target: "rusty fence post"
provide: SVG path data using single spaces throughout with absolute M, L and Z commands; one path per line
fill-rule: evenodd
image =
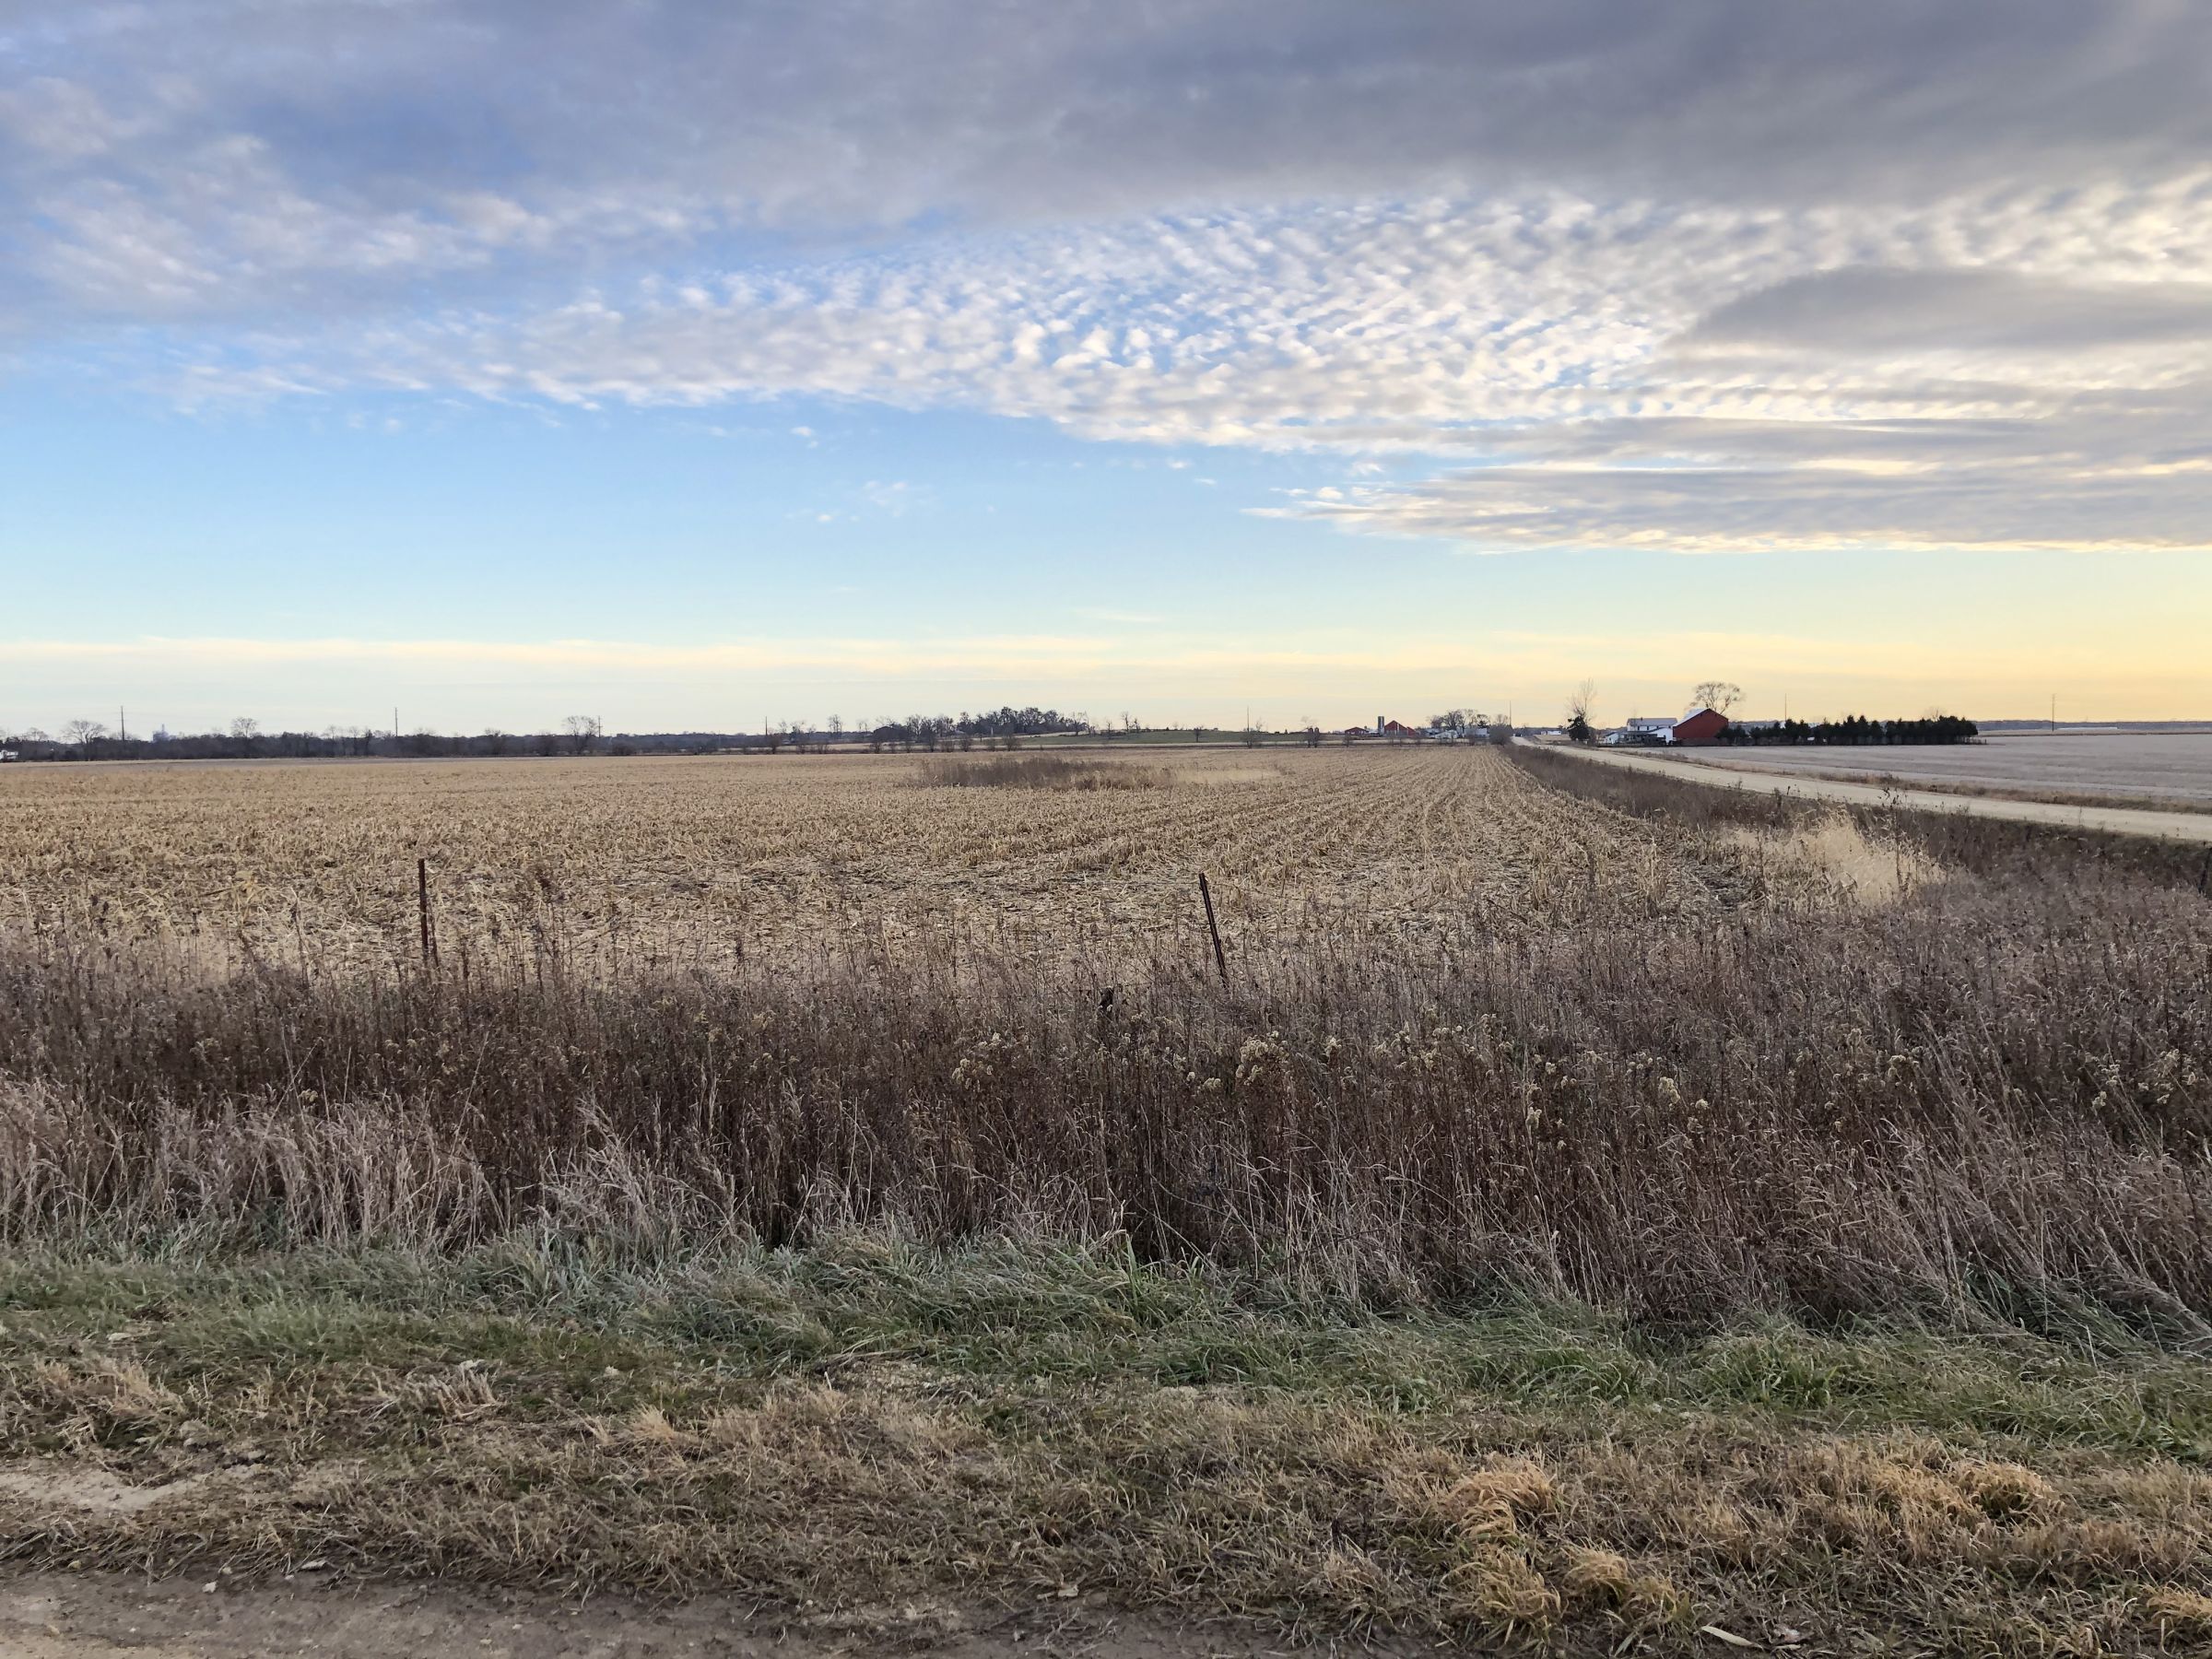
M 1210 891 L 1210 886 L 1205 874 L 1201 873 L 1199 883 L 1206 916 L 1220 981 L 1225 991 L 1229 989 L 1229 979 L 1224 950 Z

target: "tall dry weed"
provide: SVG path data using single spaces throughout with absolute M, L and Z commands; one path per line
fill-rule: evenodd
M 1584 803 L 1495 756 L 1333 760 L 1312 786 L 1142 805 L 952 818 L 1045 873 L 992 889 L 1010 908 L 893 924 L 865 915 L 807 948 L 661 958 L 644 947 L 634 865 L 589 891 L 548 867 L 531 877 L 519 938 L 449 924 L 438 963 L 210 951 L 193 933 L 41 923 L 0 937 L 0 1238 L 217 1249 L 358 1241 L 439 1250 L 530 1226 L 663 1254 L 735 1234 L 779 1244 L 853 1223 L 892 1223 L 924 1240 L 1002 1233 L 1124 1236 L 1150 1257 L 1229 1261 L 1369 1300 L 1564 1293 L 1671 1322 L 1765 1311 L 2054 1323 L 2112 1315 L 2174 1336 L 2204 1335 L 2212 1300 L 2212 905 L 2123 863 L 2035 843 L 2018 856 L 1911 820 L 1826 819 L 1755 802 L 1677 807 L 1637 779 L 1635 798 Z M 1185 870 L 1139 878 L 1084 864 L 1098 848 L 1171 833 L 1224 868 L 1225 989 Z M 1367 866 L 1342 852 L 1347 834 L 1384 850 Z M 1084 913 L 1061 898 L 1081 881 L 1100 899 Z
M 1322 935 L 1241 947 L 1227 995 L 1204 959 L 1159 959 L 1109 998 L 1082 971 L 885 974 L 863 964 L 601 982 L 418 976 L 397 982 L 264 973 L 217 980 L 154 954 L 0 947 L 0 1070 L 15 1077 L 0 1118 L 0 1231 L 10 1239 L 385 1240 L 434 1247 L 537 1224 L 665 1252 L 729 1233 L 789 1242 L 826 1226 L 888 1219 L 931 1240 L 1008 1231 L 1125 1232 L 1147 1255 L 1231 1260 L 1364 1299 L 1567 1293 L 1670 1322 L 1780 1308 L 1817 1318 L 1904 1312 L 2051 1323 L 2093 1310 L 2183 1335 L 2212 1316 L 2212 906 L 2094 875 L 2066 889 L 1938 883 L 1904 906 L 1740 913 L 1720 924 L 1453 938 L 1448 957 Z

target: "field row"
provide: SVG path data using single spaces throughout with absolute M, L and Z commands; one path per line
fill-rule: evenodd
M 1698 864 L 1664 851 L 1645 827 L 1547 790 L 1494 751 L 1324 751 L 1262 756 L 1199 752 L 1128 768 L 1137 786 L 1081 790 L 932 786 L 918 760 L 891 757 L 603 759 L 131 769 L 27 768 L 0 779 L 0 917 L 29 925 L 157 932 L 322 963 L 403 958 L 418 948 L 417 860 L 429 861 L 441 949 L 564 949 L 573 954 L 711 962 L 748 955 L 975 939 L 1000 952 L 1204 948 L 1196 877 L 1210 876 L 1228 927 L 1274 935 L 1376 927 L 1413 939 L 1446 928 L 1571 924 L 1698 912 L 1716 902 Z

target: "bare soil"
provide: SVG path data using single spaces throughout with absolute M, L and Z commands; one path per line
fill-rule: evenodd
M 930 1599 L 821 1612 L 725 1594 L 673 1601 L 469 1586 L 438 1581 L 368 1582 L 340 1577 L 318 1560 L 279 1576 L 236 1577 L 228 1567 L 162 1578 L 112 1571 L 26 1572 L 0 1579 L 0 1654 L 11 1659 L 90 1659 L 126 1653 L 139 1659 L 228 1659 L 228 1655 L 313 1654 L 334 1659 L 394 1659 L 400 1655 L 470 1653 L 504 1659 L 627 1659 L 627 1655 L 770 1654 L 796 1659 L 868 1652 L 926 1650 L 941 1655 L 1063 1654 L 1099 1659 L 1191 1659 L 1280 1652 L 1285 1632 L 1218 1619 L 1201 1626 L 1116 1615 L 1097 1598 L 1049 1595 L 1034 1606 L 959 1606 Z M 48 1462 L 0 1469 L 0 1495 L 50 1511 L 100 1516 L 138 1515 L 223 1476 L 188 1477 L 158 1485 L 133 1484 L 98 1468 Z M 1300 1643 L 1319 1652 L 1334 1643 Z
M 1285 1650 L 1285 1637 L 1229 1624 L 1184 1626 L 1115 1617 L 1096 1607 L 971 1608 L 914 1605 L 817 1617 L 762 1611 L 740 1599 L 717 1595 L 668 1605 L 612 1596 L 566 1599 L 546 1594 L 476 1590 L 437 1583 L 348 1583 L 314 1571 L 269 1582 L 143 1577 L 119 1572 L 46 1572 L 0 1578 L 0 1652 L 14 1659 L 240 1659 L 281 1654 L 320 1655 L 324 1659 L 412 1659 L 424 1654 L 475 1654 L 492 1659 L 625 1659 L 693 1654 L 824 1659 L 831 1655 L 925 1651 L 955 1659 L 1000 1654 L 1084 1655 L 1090 1659 L 1173 1659 L 1258 1655 Z

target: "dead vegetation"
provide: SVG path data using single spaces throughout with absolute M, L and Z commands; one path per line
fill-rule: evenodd
M 0 1432 L 42 1463 L 0 1479 L 0 1551 L 47 1562 L 335 1559 L 501 1580 L 861 1600 L 912 1588 L 1034 1599 L 1068 1586 L 1190 1611 L 1296 1612 L 1331 1627 L 1713 1652 L 1706 1628 L 1806 1652 L 2132 1653 L 2192 1640 L 2206 1561 L 2211 1415 L 2197 1354 L 2212 1340 L 2212 912 L 2178 868 L 2093 841 L 1877 813 L 1827 815 L 1554 760 L 1475 752 L 1293 756 L 1260 776 L 1200 759 L 1161 789 L 934 788 L 902 760 L 725 769 L 425 769 L 407 805 L 394 768 L 324 768 L 246 812 L 112 781 L 12 803 L 19 924 L 0 939 Z M 74 1508 L 40 1483 L 94 1467 L 159 1500 Z M 407 846 L 437 860 L 436 959 L 420 953 Z M 1219 984 L 1194 887 L 1206 867 L 1221 895 L 1229 982 Z M 496 859 L 518 847 L 535 873 L 510 888 Z
M 1256 1281 L 1147 1267 L 1121 1250 L 1002 1243 L 924 1252 L 880 1232 L 826 1236 L 808 1253 L 714 1252 L 673 1267 L 592 1265 L 523 1239 L 440 1260 L 312 1253 L 219 1269 L 17 1258 L 0 1280 L 13 1346 L 0 1371 L 0 1418 L 23 1462 L 0 1479 L 0 1551 L 39 1562 L 417 1572 L 569 1589 L 737 1590 L 800 1606 L 985 1598 L 1017 1606 L 1093 1597 L 1199 1615 L 1285 1616 L 1319 1630 L 1502 1639 L 1583 1651 L 1713 1652 L 1712 1627 L 1759 1645 L 1816 1653 L 2143 1653 L 2187 1635 L 2212 1558 L 2212 1482 L 2199 1466 L 2212 1400 L 2203 1372 L 2120 1342 L 2096 1362 L 2060 1345 L 1873 1333 L 1841 1341 L 1779 1325 L 1656 1348 L 1588 1311 L 1382 1316 L 1280 1300 Z
M 1393 960 L 1362 938 L 1238 939 L 1226 995 L 1202 947 L 1114 981 L 953 959 L 652 976 L 620 983 L 418 971 L 397 981 L 265 972 L 212 980 L 156 952 L 50 941 L 0 951 L 0 1236 L 221 1248 L 297 1240 L 444 1248 L 530 1224 L 675 1248 L 688 1237 L 804 1241 L 825 1225 L 889 1218 L 932 1239 L 1002 1230 L 1134 1238 L 1144 1253 L 1263 1265 L 1356 1299 L 1432 1300 L 1498 1290 L 1583 1298 L 1670 1324 L 1759 1311 L 2061 1322 L 2088 1308 L 2178 1335 L 2205 1333 L 2212 1306 L 2212 1098 L 2211 907 L 2092 872 L 2067 888 L 1938 882 L 1903 906 L 1803 900 L 1689 930 L 1670 922 L 1496 937 L 1456 927 Z
M 1053 752 L 1018 755 L 990 755 L 980 759 L 947 756 L 920 761 L 916 780 L 924 786 L 935 788 L 1003 788 L 1065 792 L 1167 788 L 1175 779 L 1171 769 L 1128 762 L 1079 759 Z
M 1165 764 L 1025 753 L 969 757 L 798 757 L 136 769 L 59 768 L 0 774 L 0 927 L 33 935 L 151 939 L 223 972 L 265 966 L 324 974 L 405 971 L 418 953 L 417 860 L 427 860 L 441 954 L 456 970 L 611 980 L 673 969 L 721 971 L 742 960 L 897 959 L 923 971 L 951 956 L 1043 968 L 1141 962 L 1194 942 L 1196 876 L 1211 875 L 1228 927 L 1278 936 L 1314 932 L 1416 942 L 1473 919 L 1488 931 L 1710 912 L 1710 892 L 1642 828 L 1564 800 L 1489 751 L 1371 751 L 1336 748 L 1252 759 L 1241 751 L 1190 751 Z M 1087 779 L 1170 777 L 1167 787 L 920 787 L 925 764 L 967 770 L 1037 762 Z
M 1939 877 L 1941 865 L 1915 842 L 1894 835 L 1885 841 L 1869 834 L 1862 821 L 1840 811 L 1807 816 L 1792 826 L 1780 829 L 1731 828 L 1721 844 L 1736 854 L 1750 873 L 1758 891 L 1823 894 L 1844 905 L 1893 905 Z

